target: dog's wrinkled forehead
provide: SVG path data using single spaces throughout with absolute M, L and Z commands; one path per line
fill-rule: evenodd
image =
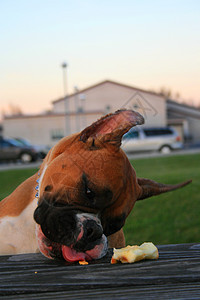
M 63 166 L 60 168 L 54 166 L 52 163 L 46 170 L 41 182 L 40 195 L 40 199 L 39 203 L 43 200 L 47 201 L 51 204 L 56 206 L 64 204 L 64 205 L 73 206 L 80 210 L 91 211 L 97 212 L 104 209 L 108 205 L 112 202 L 113 196 L 113 188 L 109 181 L 105 177 L 105 181 L 101 175 L 101 180 L 96 177 L 92 177 L 87 174 L 82 170 L 77 167 L 70 167 L 70 166 L 63 168 Z
M 82 178 L 87 178 L 87 182 L 91 184 L 100 188 L 106 186 L 110 183 L 111 185 L 118 181 L 117 178 L 123 174 L 123 170 L 124 166 L 123 161 L 123 156 L 122 159 L 119 153 L 117 153 L 117 160 L 112 153 L 105 149 L 102 149 L 98 151 L 88 151 L 79 147 L 79 150 L 82 150 L 82 156 L 79 152 L 75 153 L 73 152 L 71 153 L 67 151 L 63 153 L 52 161 L 50 165 L 46 169 L 45 173 L 43 176 L 41 184 L 41 191 L 45 190 L 46 186 L 51 186 L 55 189 L 58 190 L 62 188 L 68 188 L 72 187 L 74 188 L 84 179 Z

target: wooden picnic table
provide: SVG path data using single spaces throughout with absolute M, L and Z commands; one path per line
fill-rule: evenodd
M 119 264 L 111 265 L 110 261 L 112 254 L 112 249 L 109 249 L 107 256 L 100 260 L 92 261 L 88 265 L 70 264 L 63 261 L 50 260 L 44 257 L 40 254 L 30 254 L 6 256 L 0 257 L 0 299 L 200 299 L 200 244 L 180 244 L 178 245 L 166 245 L 158 246 L 160 256 L 158 260 L 150 260 L 142 261 L 132 264 Z

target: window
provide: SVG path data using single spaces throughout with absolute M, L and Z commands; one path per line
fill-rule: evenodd
M 11 144 L 9 142 L 2 140 L 0 140 L 0 147 L 3 148 L 11 147 Z
M 64 130 L 62 129 L 55 129 L 51 130 L 51 139 L 54 140 L 58 140 L 64 137 Z
M 168 135 L 173 133 L 171 129 L 169 128 L 157 128 L 153 129 L 144 129 L 144 131 L 145 135 L 150 137 L 151 136 L 157 136 L 164 135 Z
M 139 134 L 138 131 L 132 131 L 128 132 L 128 133 L 124 135 L 123 139 L 126 140 L 127 139 L 131 139 L 138 138 Z

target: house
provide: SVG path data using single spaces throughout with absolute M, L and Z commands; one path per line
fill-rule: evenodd
M 16 137 L 22 137 L 29 140 L 31 143 L 52 146 L 61 138 L 66 135 L 80 131 L 87 126 L 107 113 L 113 112 L 121 108 L 132 109 L 141 113 L 145 119 L 145 126 L 167 126 L 167 106 L 165 97 L 159 94 L 112 81 L 107 80 L 76 92 L 67 97 L 55 100 L 52 104 L 52 110 L 49 114 L 9 116 L 5 117 L 3 121 L 4 133 L 5 136 Z
M 45 114 L 31 115 L 16 115 L 6 116 L 3 121 L 4 135 L 11 137 L 22 137 L 28 140 L 33 144 L 44 145 L 51 147 L 60 139 L 65 136 L 80 131 L 102 116 L 108 113 L 113 112 L 121 108 L 132 109 L 141 113 L 145 119 L 145 126 L 152 126 L 156 127 L 169 125 L 175 127 L 181 136 L 183 141 L 196 143 L 200 143 L 200 110 L 192 106 L 181 104 L 169 99 L 168 100 L 163 96 L 159 94 L 127 85 L 107 80 L 81 90 L 77 90 L 72 94 L 67 97 L 58 99 L 52 102 L 52 108 L 51 112 Z

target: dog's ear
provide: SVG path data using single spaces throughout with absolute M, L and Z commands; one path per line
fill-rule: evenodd
M 91 144 L 95 145 L 95 140 L 98 145 L 102 143 L 109 143 L 120 147 L 121 143 L 122 136 L 127 132 L 134 126 L 144 124 L 144 118 L 137 112 L 131 110 L 127 110 L 123 109 L 124 110 L 119 110 L 114 113 L 106 115 L 88 127 L 83 130 L 80 134 L 80 140 L 85 143 L 87 142 Z
M 137 178 L 137 181 L 139 185 L 140 189 L 139 195 L 137 199 L 138 200 L 142 200 L 152 196 L 159 195 L 159 194 L 167 192 L 172 191 L 185 186 L 190 183 L 191 183 L 192 180 L 189 180 L 179 184 L 173 185 L 169 185 L 158 183 L 152 180 L 143 178 Z
M 127 172 L 125 176 L 126 183 L 124 187 L 116 201 L 109 207 L 104 210 L 102 214 L 102 222 L 104 229 L 104 233 L 108 236 L 113 234 L 121 229 L 124 225 L 127 217 L 131 211 L 136 201 L 140 200 L 163 193 L 171 191 L 185 186 L 193 180 L 189 180 L 179 184 L 173 185 L 169 185 L 161 184 L 151 180 L 142 178 L 137 178 L 134 169 L 129 165 Z M 127 161 L 128 164 L 128 158 Z

